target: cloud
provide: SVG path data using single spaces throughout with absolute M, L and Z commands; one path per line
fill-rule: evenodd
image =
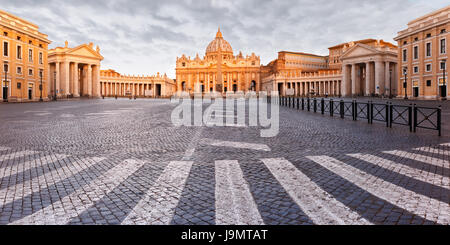
M 174 78 L 176 57 L 185 54 L 194 58 L 197 52 L 202 57 L 208 44 L 214 37 L 219 25 L 225 38 L 229 41 L 235 53 L 242 51 L 244 55 L 254 53 L 261 56 L 262 63 L 266 64 L 277 57 L 277 52 L 283 50 L 298 51 L 327 55 L 328 47 L 347 41 L 369 38 L 377 38 L 392 42 L 398 31 L 405 29 L 409 21 L 449 4 L 445 0 L 381 0 L 377 1 L 361 0 L 285 0 L 281 1 L 263 0 L 154 0 L 95 0 L 60 1 L 54 0 L 0 0 L 1 8 L 38 25 L 41 31 L 49 35 L 49 39 L 53 41 L 51 47 L 62 46 L 67 39 L 70 46 L 91 42 L 101 47 L 102 54 L 105 58 L 102 64 L 104 69 L 111 68 L 125 74 L 148 74 L 165 73 Z

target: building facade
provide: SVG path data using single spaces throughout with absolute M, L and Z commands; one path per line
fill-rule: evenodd
M 329 56 L 320 56 L 312 54 L 280 51 L 277 59 L 271 62 L 266 66 L 261 67 L 262 81 L 263 90 L 268 92 L 277 91 L 282 95 L 307 96 L 311 95 L 318 96 L 386 96 L 397 93 L 396 83 L 397 46 L 382 40 L 366 39 L 357 41 L 340 44 L 329 48 Z
M 397 37 L 393 39 L 398 42 L 398 63 L 399 65 L 397 69 L 400 76 L 398 83 L 400 90 L 399 96 L 404 97 L 406 88 L 406 94 L 409 98 L 434 99 L 445 98 L 450 95 L 450 91 L 448 88 L 448 73 L 443 71 L 448 71 L 449 49 L 450 11 L 450 6 L 449 6 L 416 19 L 408 23 L 408 28 L 399 32 Z
M 372 96 L 389 97 L 397 95 L 398 91 L 397 81 L 398 77 L 397 68 L 397 46 L 382 40 L 368 39 L 363 42 L 353 43 L 349 43 L 342 48 L 343 52 L 339 58 L 342 69 L 342 96 Z
M 177 88 L 173 79 L 168 78 L 166 74 L 162 76 L 158 73 L 152 76 L 135 76 L 123 75 L 111 69 L 109 70 L 104 70 L 100 71 L 100 90 L 102 96 L 111 97 L 123 97 L 127 96 L 140 97 L 151 97 L 155 98 L 160 97 L 171 97 Z
M 39 32 L 39 27 L 32 23 L 4 11 L 0 10 L 0 22 L 1 66 L 0 73 L 1 89 L 0 91 L 1 101 L 16 102 L 35 101 L 47 99 L 48 75 L 47 58 L 49 41 L 47 35 Z
M 251 91 L 260 91 L 260 57 L 253 53 L 244 57 L 241 52 L 235 56 L 232 47 L 223 37 L 219 27 L 215 40 L 211 41 L 206 50 L 204 58 L 200 58 L 198 53 L 195 58 L 187 57 L 183 54 L 181 57 L 177 57 L 176 64 L 176 77 L 177 91 L 182 91 L 192 93 L 196 92 L 209 93 L 217 92 L 222 93 L 230 91 L 240 91 L 244 92 Z
M 66 41 L 64 47 L 59 47 L 49 50 L 48 57 L 48 65 L 49 75 L 48 79 L 50 83 L 48 87 L 48 95 L 53 98 L 84 97 L 100 97 L 100 63 L 103 58 L 100 54 L 100 49 L 98 45 L 94 51 L 94 43 L 85 44 L 72 48 L 68 48 L 68 42 Z

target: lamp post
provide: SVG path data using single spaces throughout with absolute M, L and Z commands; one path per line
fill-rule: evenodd
M 2 91 L 3 93 L 6 91 L 4 91 L 3 86 L 8 85 L 6 84 L 8 83 L 7 78 L 7 73 L 8 69 L 6 68 L 8 63 L 8 61 L 4 61 L 4 67 L 3 67 L 5 74 L 4 84 L 2 87 L 3 91 Z M 3 98 L 2 98 L 5 103 L 7 100 L 7 96 L 6 96 L 3 94 Z M 6 92 L 7 93 L 8 93 L 7 89 Z
M 446 76 L 445 78 L 446 72 L 446 59 L 444 59 L 442 60 L 443 64 L 443 79 L 442 96 L 442 100 L 446 100 L 447 91 L 446 82 Z
M 40 88 L 39 86 L 40 92 L 40 97 L 39 101 L 42 102 L 43 100 L 42 96 L 43 84 L 42 77 L 43 79 L 43 69 L 40 69 L 40 74 L 39 72 L 40 76 Z
M 406 100 L 408 99 L 407 94 L 407 69 L 406 66 L 403 70 L 404 74 L 404 79 L 405 77 L 403 85 L 405 90 L 405 95 L 404 99 Z

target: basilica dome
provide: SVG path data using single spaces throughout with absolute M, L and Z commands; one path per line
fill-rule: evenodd
M 211 41 L 207 47 L 206 52 L 207 56 L 210 53 L 218 52 L 220 46 L 221 52 L 228 53 L 233 53 L 233 51 L 231 46 L 223 37 L 219 27 L 218 33 L 217 31 L 216 38 L 212 41 Z

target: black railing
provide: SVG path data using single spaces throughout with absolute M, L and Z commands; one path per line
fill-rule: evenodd
M 436 108 L 428 107 L 422 107 L 415 104 L 405 105 L 394 105 L 390 102 L 382 103 L 374 103 L 371 101 L 365 102 L 337 100 L 320 98 L 279 97 L 279 105 L 299 110 L 313 111 L 314 113 L 329 114 L 331 117 L 338 116 L 342 118 L 351 118 L 355 121 L 362 119 L 373 125 L 373 121 L 385 123 L 386 127 L 392 127 L 394 124 L 399 125 L 408 126 L 411 132 L 416 132 L 417 128 L 434 130 L 438 131 L 439 136 L 441 136 L 441 115 L 442 111 L 440 105 Z

